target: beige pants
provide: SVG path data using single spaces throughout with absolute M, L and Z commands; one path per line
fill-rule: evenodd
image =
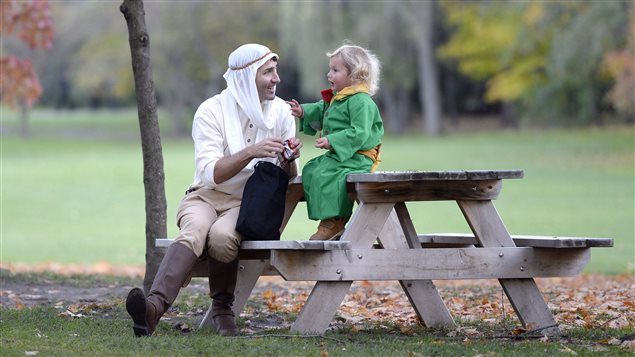
M 236 258 L 241 241 L 241 236 L 235 229 L 239 213 L 241 201 L 239 198 L 211 189 L 201 188 L 186 195 L 181 202 L 177 214 L 177 222 L 180 232 L 176 240 L 190 248 L 197 256 L 201 256 L 206 249 L 209 256 L 221 262 L 230 262 Z

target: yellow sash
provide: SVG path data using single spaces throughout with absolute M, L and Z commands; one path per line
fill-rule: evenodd
M 381 144 L 380 144 L 375 147 L 367 150 L 360 150 L 356 152 L 356 153 L 369 157 L 372 161 L 373 159 L 373 164 L 371 168 L 371 173 L 375 171 L 381 161 L 380 156 L 380 152 Z

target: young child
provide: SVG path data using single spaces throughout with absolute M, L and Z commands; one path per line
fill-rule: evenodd
M 315 146 L 328 151 L 324 154 L 307 161 L 302 171 L 302 179 L 309 218 L 313 220 L 321 220 L 316 233 L 311 236 L 309 240 L 329 240 L 336 239 L 343 233 L 345 224 L 352 214 L 353 203 L 347 194 L 346 185 L 346 175 L 352 173 L 365 173 L 374 171 L 379 162 L 379 150 L 384 132 L 382 120 L 378 109 L 371 97 L 377 91 L 381 66 L 375 55 L 362 47 L 346 44 L 327 54 L 329 58 L 329 69 L 327 77 L 331 87 L 321 92 L 323 99 L 316 103 L 299 104 L 295 99 L 287 102 L 291 107 L 292 114 L 300 119 L 299 130 L 308 135 L 319 133 Z

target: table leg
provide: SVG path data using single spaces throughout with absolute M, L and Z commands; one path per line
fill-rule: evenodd
M 454 327 L 455 323 L 448 309 L 437 290 L 432 280 L 400 280 L 399 282 L 419 318 L 429 327 Z M 411 219 L 405 203 L 397 203 L 394 209 L 380 234 L 380 242 L 383 248 L 392 249 L 422 249 L 421 244 L 419 242 L 415 228 Z M 403 231 L 404 235 L 400 235 Z
M 289 329 L 294 332 L 299 332 L 305 334 L 322 334 L 325 332 L 350 288 L 352 281 L 346 281 L 342 282 L 317 282 L 309 296 L 296 320 Z
M 330 282 L 318 281 L 315 285 L 296 320 L 291 327 L 291 331 L 303 333 L 314 333 L 323 334 L 332 320 L 350 288 L 352 281 Z M 395 204 L 375 204 L 371 205 L 360 203 L 341 239 L 351 241 L 352 247 L 357 248 L 369 248 L 376 240 Z
M 269 259 L 263 259 L 261 260 L 241 260 L 239 263 L 239 269 L 237 282 L 234 295 L 235 295 L 235 299 L 232 308 L 236 316 L 239 316 L 243 309 L 250 295 L 258 280 L 265 270 L 269 268 Z
M 525 278 L 523 279 L 498 279 L 522 324 L 528 329 L 542 329 L 541 333 L 545 335 L 559 335 L 560 331 L 544 299 L 533 278 Z M 515 245 L 499 215 L 491 201 L 457 201 L 459 206 L 479 243 L 484 247 L 514 247 Z M 518 269 L 524 269 L 520 265 Z

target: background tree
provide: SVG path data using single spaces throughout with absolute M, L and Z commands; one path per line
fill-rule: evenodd
M 351 14 L 358 14 L 354 29 L 355 37 L 378 55 L 382 65 L 380 89 L 377 95 L 377 101 L 382 110 L 382 118 L 387 131 L 391 133 L 399 134 L 403 133 L 409 129 L 415 106 L 412 100 L 413 94 L 417 90 L 418 76 L 413 75 L 412 69 L 416 68 L 417 58 L 417 49 L 412 35 L 414 31 L 403 31 L 407 26 L 402 13 L 402 6 L 400 2 L 355 2 L 349 5 Z M 392 24 L 391 26 L 377 26 L 377 23 Z
M 28 47 L 27 53 L 32 56 L 32 49 L 50 49 L 53 45 L 53 26 L 48 1 L 44 0 L 38 1 L 31 1 L 3 0 L 0 4 L 0 32 L 2 36 L 15 35 Z M 5 56 L 3 47 L 3 54 L 0 58 L 0 94 L 2 102 L 13 108 L 17 108 L 20 112 L 20 132 L 23 137 L 29 136 L 28 111 L 35 103 L 43 92 L 30 58 L 20 58 L 14 55 Z
M 277 23 L 270 20 L 276 17 L 277 5 L 270 2 L 231 2 L 220 4 L 212 4 L 204 2 L 182 2 L 152 3 L 148 8 L 148 24 L 161 35 L 155 36 L 155 48 L 161 55 L 156 57 L 157 89 L 161 106 L 167 110 L 172 124 L 172 134 L 189 136 L 192 117 L 196 109 L 201 102 L 225 88 L 225 81 L 222 76 L 226 69 L 228 55 L 242 43 L 256 42 L 265 44 L 273 49 L 277 49 Z
M 542 82 L 523 97 L 523 105 L 526 109 L 528 117 L 543 121 L 553 118 L 560 118 L 565 123 L 588 124 L 603 124 L 605 116 L 600 115 L 603 94 L 609 86 L 608 78 L 602 74 L 602 62 L 604 54 L 626 46 L 628 39 L 628 19 L 633 10 L 633 1 L 587 2 L 562 2 L 540 3 L 544 6 L 539 26 L 552 29 L 553 36 L 548 51 L 545 71 L 548 81 Z
M 158 102 L 168 127 L 162 129 L 168 134 L 189 136 L 192 116 L 200 102 L 223 89 L 227 54 L 243 42 L 262 42 L 281 55 L 279 66 L 283 81 L 278 88 L 278 96 L 308 101 L 319 100 L 319 91 L 326 86 L 327 59 L 324 52 L 338 47 L 345 38 L 369 48 L 377 54 L 383 65 L 380 90 L 375 98 L 384 116 L 387 132 L 400 133 L 423 125 L 419 118 L 435 117 L 424 112 L 435 107 L 425 103 L 426 86 L 436 87 L 440 128 L 449 127 L 443 123 L 444 111 L 455 117 L 477 119 L 491 117 L 514 118 L 505 113 L 518 113 L 519 123 L 544 125 L 591 124 L 613 119 L 614 110 L 619 110 L 619 118 L 628 118 L 613 93 L 623 92 L 616 83 L 632 83 L 617 59 L 628 55 L 628 14 L 633 13 L 633 2 L 620 0 L 601 2 L 564 1 L 501 2 L 481 1 L 459 1 L 423 2 L 356 2 L 337 0 L 326 2 L 146 2 L 146 20 L 153 33 L 154 71 Z M 57 107 L 82 107 L 127 106 L 135 101 L 132 75 L 128 69 L 123 30 L 116 16 L 103 16 L 116 11 L 110 2 L 55 1 L 50 4 L 56 23 L 56 46 L 43 58 L 22 48 L 23 57 L 30 57 L 44 91 L 38 104 Z M 421 26 L 432 23 L 431 51 L 423 49 Z M 3 48 L 14 54 L 20 39 L 3 36 Z M 423 53 L 431 53 L 426 63 L 436 67 L 434 76 L 423 74 Z M 504 125 L 515 124 L 515 120 L 505 120 Z M 427 20 L 432 5 L 432 18 Z
M 490 102 L 502 102 L 508 107 L 522 95 L 535 82 L 541 80 L 545 77 L 535 70 L 544 62 L 544 54 L 533 52 L 533 44 L 522 49 L 517 49 L 515 45 L 523 18 L 522 12 L 511 6 L 500 6 L 488 3 L 468 3 L 444 1 L 442 6 L 447 16 L 448 22 L 454 29 L 449 41 L 438 50 L 441 58 L 447 61 L 455 60 L 460 72 L 477 81 L 485 81 L 487 86 L 484 99 Z M 531 22 L 531 16 L 527 16 Z
M 148 293 L 163 256 L 155 246 L 155 239 L 167 236 L 166 215 L 167 207 L 164 183 L 164 170 L 160 132 L 158 123 L 156 95 L 152 78 L 152 67 L 150 53 L 150 37 L 146 26 L 144 9 L 142 0 L 125 0 L 119 7 L 126 20 L 129 34 L 129 40 L 132 62 L 140 128 L 143 158 L 146 217 L 146 268 L 144 280 L 144 290 Z
M 606 51 L 625 46 L 628 14 L 632 11 L 632 4 L 624 1 L 596 2 L 575 2 L 565 1 L 492 3 L 488 1 L 467 2 L 454 2 L 446 1 L 443 5 L 451 25 L 455 27 L 455 31 L 448 43 L 440 49 L 441 58 L 457 60 L 459 71 L 477 80 L 485 80 L 487 84 L 485 99 L 490 102 L 500 101 L 514 103 L 522 110 L 525 118 L 536 121 L 543 120 L 584 123 L 599 122 L 599 101 L 605 86 L 599 71 L 603 55 Z
M 320 99 L 320 90 L 327 87 L 326 74 L 328 70 L 328 59 L 325 55 L 327 51 L 337 49 L 345 39 L 368 48 L 378 56 L 382 64 L 382 72 L 379 92 L 375 98 L 384 112 L 383 119 L 388 131 L 395 133 L 402 133 L 409 127 L 413 105 L 410 94 L 416 89 L 417 81 L 412 69 L 416 62 L 416 49 L 409 36 L 410 32 L 403 30 L 404 22 L 398 2 L 353 2 L 334 1 L 330 2 L 282 2 L 280 11 L 281 17 L 279 32 L 281 51 L 285 59 L 282 64 L 290 60 L 295 67 L 295 71 L 291 70 L 291 75 L 297 74 L 297 79 L 291 76 L 286 80 L 286 73 L 282 87 L 286 87 L 291 80 L 298 83 L 298 90 L 290 95 L 304 101 L 312 101 Z M 395 26 L 377 26 L 378 23 L 393 24 Z M 324 17 L 325 13 L 340 15 Z
M 603 71 L 614 80 L 614 84 L 606 95 L 606 100 L 613 105 L 618 114 L 623 117 L 625 121 L 631 123 L 635 122 L 635 24 L 635 12 L 631 12 L 629 38 L 624 48 L 614 51 L 606 53 L 603 62 Z
M 437 135 L 441 132 L 442 124 L 441 100 L 439 90 L 438 73 L 435 54 L 434 37 L 434 24 L 436 1 L 431 0 L 420 2 L 412 1 L 403 2 L 402 12 L 413 34 L 417 51 L 417 70 L 419 82 L 420 102 L 422 109 L 423 125 L 424 133 L 431 135 Z
M 348 19 L 350 15 L 347 8 L 350 4 L 339 1 L 329 1 L 327 2 L 281 2 L 280 19 L 280 39 L 281 55 L 295 63 L 299 83 L 298 92 L 294 97 L 300 96 L 299 100 L 310 101 L 321 99 L 320 91 L 328 87 L 326 76 L 328 69 L 328 59 L 325 52 L 335 49 L 340 46 L 345 39 L 357 42 L 352 33 L 344 28 L 344 19 Z M 355 21 L 359 21 L 363 14 L 357 14 Z M 341 16 L 325 16 L 325 14 L 336 14 Z

